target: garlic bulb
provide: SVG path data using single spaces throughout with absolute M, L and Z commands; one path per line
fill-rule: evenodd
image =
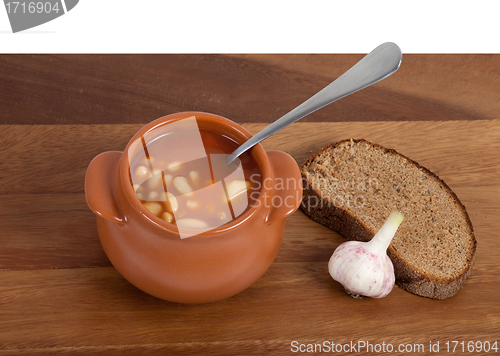
M 361 298 L 365 296 L 376 298 L 382 298 L 389 294 L 393 288 L 395 281 L 395 277 L 393 265 L 386 252 L 399 226 L 403 220 L 403 214 L 396 212 L 392 212 L 383 226 L 369 242 L 349 241 L 341 244 L 334 252 L 328 264 L 329 272 L 333 279 L 341 283 L 349 294 L 355 298 Z

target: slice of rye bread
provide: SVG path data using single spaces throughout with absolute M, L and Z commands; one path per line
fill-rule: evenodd
M 392 211 L 400 211 L 405 217 L 388 249 L 388 254 L 394 264 L 397 285 L 410 292 L 422 296 L 438 299 L 448 298 L 456 294 L 471 272 L 477 244 L 468 214 L 459 199 L 441 179 L 424 167 L 395 151 L 367 141 L 350 139 L 333 144 L 321 150 L 308 159 L 301 167 L 304 189 L 302 208 L 312 219 L 332 229 L 348 240 L 369 241 L 380 228 Z

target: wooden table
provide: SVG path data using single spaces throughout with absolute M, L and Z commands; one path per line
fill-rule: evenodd
M 0 57 L 0 243 L 0 355 L 54 354 L 139 355 L 274 355 L 291 354 L 312 344 L 340 344 L 353 354 L 374 354 L 369 347 L 359 348 L 359 342 L 369 343 L 376 350 L 401 347 L 426 355 L 438 341 L 441 353 L 447 353 L 447 344 L 459 354 L 468 352 L 469 341 L 500 342 L 500 249 L 499 245 L 500 217 L 500 55 L 404 55 L 401 69 L 392 77 L 317 112 L 265 141 L 264 148 L 288 151 L 300 164 L 313 152 L 331 142 L 350 137 L 364 138 L 397 150 L 437 173 L 457 194 L 469 212 L 479 243 L 472 275 L 457 296 L 441 301 L 414 296 L 396 287 L 387 298 L 352 300 L 328 274 L 327 262 L 334 249 L 344 240 L 337 234 L 307 218 L 300 210 L 289 217 L 283 243 L 277 258 L 265 275 L 244 292 L 223 301 L 202 305 L 182 305 L 159 300 L 136 289 L 115 271 L 100 246 L 93 213 L 86 207 L 83 183 L 87 163 L 100 152 L 123 149 L 132 135 L 146 122 L 173 112 L 188 110 L 212 111 L 241 123 L 254 133 L 313 94 L 362 58 L 357 55 L 161 55 L 4 55 Z

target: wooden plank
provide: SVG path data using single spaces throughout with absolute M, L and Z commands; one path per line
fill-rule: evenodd
M 218 113 L 238 122 L 271 122 L 292 109 L 324 87 L 357 62 L 363 55 L 153 55 L 0 55 L 0 103 L 3 124 L 92 124 L 107 123 L 120 124 L 144 123 L 169 113 L 196 110 Z M 499 108 L 498 88 L 500 84 L 500 55 L 419 55 L 405 54 L 399 72 L 387 79 L 306 117 L 307 121 L 469 120 L 484 119 L 496 119 Z
M 500 268 L 497 263 L 490 265 L 478 264 L 462 290 L 453 298 L 439 301 L 415 296 L 397 288 L 386 298 L 354 300 L 345 294 L 342 287 L 330 278 L 324 262 L 282 262 L 274 264 L 262 278 L 247 290 L 231 298 L 219 302 L 201 305 L 185 305 L 167 302 L 149 296 L 130 285 L 112 267 L 21 271 L 0 271 L 0 351 L 47 349 L 53 348 L 62 352 L 66 348 L 82 349 L 126 346 L 138 348 L 159 347 L 188 350 L 211 344 L 212 349 L 218 348 L 233 350 L 240 346 L 252 349 L 260 342 L 272 350 L 278 351 L 294 340 L 323 341 L 369 340 L 379 342 L 405 338 L 409 341 L 466 338 L 493 340 L 498 337 L 500 330 L 500 307 L 494 297 L 499 291 L 498 277 Z
M 89 210 L 83 193 L 71 194 L 2 195 L 0 207 L 0 225 L 2 229 L 0 236 L 0 269 L 72 268 L 81 267 L 106 266 L 111 265 L 103 251 L 98 238 L 95 217 Z
M 0 355 L 80 355 L 84 354 L 113 356 L 118 355 L 165 355 L 174 356 L 197 355 L 218 356 L 222 354 L 230 356 L 252 355 L 288 355 L 300 352 L 304 354 L 309 347 L 317 351 L 309 351 L 320 354 L 320 347 L 325 344 L 334 346 L 323 346 L 323 354 L 334 353 L 345 354 L 343 350 L 359 355 L 386 355 L 415 353 L 426 354 L 437 354 L 437 350 L 444 354 L 463 354 L 462 345 L 466 351 L 469 343 L 475 344 L 473 340 L 487 342 L 492 338 L 464 337 L 453 338 L 453 342 L 449 339 L 435 337 L 430 338 L 387 337 L 383 341 L 370 339 L 356 340 L 352 345 L 350 339 L 331 338 L 327 340 L 311 339 L 301 339 L 295 343 L 289 340 L 243 340 L 224 342 L 202 342 L 155 344 L 131 344 L 114 346 L 50 347 L 46 348 L 0 350 Z M 481 354 L 490 354 L 494 352 L 490 345 L 490 352 Z M 376 352 L 377 348 L 384 351 Z
M 500 108 L 500 97 L 497 89 L 500 85 L 500 54 L 471 54 L 463 55 L 431 54 L 404 54 L 401 66 L 394 75 L 357 94 L 339 101 L 332 110 L 333 116 L 340 116 L 352 121 L 357 120 L 372 121 L 380 118 L 370 116 L 377 112 L 382 116 L 386 115 L 396 117 L 395 113 L 384 112 L 396 110 L 400 116 L 410 120 L 422 121 L 457 120 L 468 116 L 470 120 L 484 118 L 497 119 Z M 302 75 L 325 80 L 324 85 L 329 81 L 325 78 L 335 78 L 339 76 L 357 60 L 361 59 L 363 55 L 341 55 L 315 54 L 309 55 L 298 54 L 294 55 L 233 55 L 238 58 L 244 57 L 249 60 L 284 70 L 300 72 Z M 362 104 L 363 110 L 359 110 L 351 104 Z M 378 95 L 383 89 L 385 96 Z M 366 110 L 368 106 L 373 110 Z M 373 95 L 369 95 L 371 90 Z
M 92 158 L 101 152 L 109 150 L 123 150 L 131 137 L 142 125 L 105 126 L 97 125 L 67 125 L 62 126 L 54 125 L 31 126 L 19 125 L 7 125 L 2 127 L 0 135 L 2 142 L 0 149 L 3 173 L 0 177 L 0 194 L 20 193 L 27 194 L 82 193 L 84 189 L 84 178 L 86 169 Z
M 453 188 L 467 208 L 476 232 L 478 249 L 472 274 L 461 291 L 450 299 L 439 301 L 415 296 L 397 288 L 385 299 L 352 300 L 328 275 L 327 262 L 335 247 L 343 241 L 339 235 L 312 221 L 299 210 L 288 219 L 283 243 L 275 261 L 263 277 L 245 291 L 229 299 L 205 305 L 182 305 L 159 300 L 142 292 L 123 279 L 110 264 L 103 252 L 96 233 L 94 214 L 86 206 L 83 189 L 85 169 L 92 158 L 101 151 L 122 149 L 141 125 L 124 125 L 4 126 L 0 134 L 0 199 L 0 355 L 91 354 L 101 355 L 128 354 L 181 354 L 230 355 L 290 354 L 292 341 L 306 344 L 327 341 L 342 343 L 361 340 L 388 344 L 441 342 L 441 352 L 446 341 L 496 341 L 500 332 L 500 307 L 496 297 L 500 292 L 500 250 L 496 237 L 500 228 L 500 178 L 499 173 L 500 121 L 341 123 L 297 123 L 265 141 L 265 149 L 280 149 L 290 153 L 300 164 L 316 150 L 332 142 L 349 137 L 364 138 L 397 150 L 436 172 Z M 266 125 L 260 124 L 245 124 L 250 131 L 257 132 Z

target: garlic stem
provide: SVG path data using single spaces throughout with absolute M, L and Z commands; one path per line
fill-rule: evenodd
M 381 228 L 375 235 L 372 240 L 367 243 L 366 247 L 372 250 L 381 252 L 385 252 L 389 246 L 396 232 L 404 217 L 401 213 L 397 212 L 392 212 L 389 216 L 387 220 Z

